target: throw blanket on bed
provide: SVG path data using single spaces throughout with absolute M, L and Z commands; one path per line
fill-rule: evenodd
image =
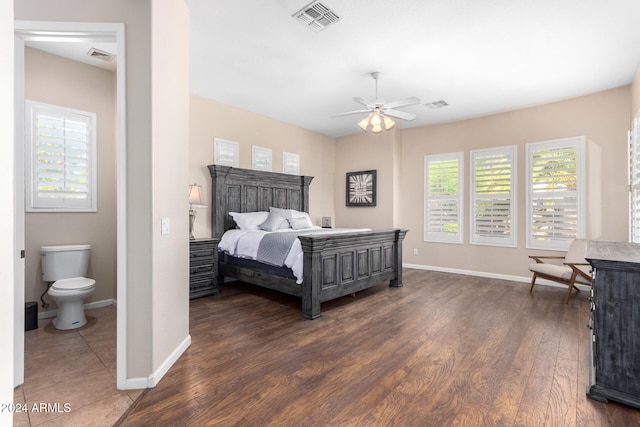
M 287 232 L 289 233 L 269 233 L 264 235 L 260 241 L 258 248 L 256 259 L 261 262 L 275 266 L 282 267 L 290 251 L 293 244 L 298 237 L 298 233 Z

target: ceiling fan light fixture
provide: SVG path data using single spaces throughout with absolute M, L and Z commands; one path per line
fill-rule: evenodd
M 388 116 L 384 116 L 384 120 L 383 121 L 385 130 L 389 130 L 393 128 L 395 126 L 395 122 L 390 118 Z
M 353 100 L 366 108 L 338 114 L 331 117 L 338 117 L 355 114 L 369 113 L 367 117 L 359 122 L 358 125 L 365 133 L 370 130 L 374 133 L 379 133 L 385 130 L 389 130 L 395 127 L 395 122 L 391 117 L 403 120 L 413 120 L 417 116 L 414 114 L 398 110 L 398 108 L 420 104 L 419 98 L 415 97 L 411 97 L 387 103 L 386 101 L 378 98 L 378 91 L 377 84 L 380 72 L 372 72 L 371 75 L 375 82 L 375 100 L 369 100 L 358 97 L 352 97 Z
M 370 113 L 367 117 L 358 123 L 358 125 L 362 130 L 366 132 L 368 127 L 370 123 L 370 121 L 373 115 L 373 113 Z
M 380 112 L 378 111 L 374 112 L 376 113 L 372 113 L 372 116 L 370 120 L 371 125 L 375 128 L 376 126 L 379 127 L 381 126 L 382 120 L 380 116 Z

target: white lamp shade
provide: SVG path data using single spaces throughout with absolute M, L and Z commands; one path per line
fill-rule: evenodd
M 395 126 L 395 122 L 390 118 L 386 116 L 384 116 L 384 126 L 385 130 L 389 130 Z
M 370 113 L 367 117 L 360 122 L 358 124 L 360 128 L 364 131 L 366 131 L 369 124 L 370 120 L 373 115 L 373 113 Z
M 381 122 L 381 118 L 379 113 L 377 113 L 372 115 L 370 122 L 371 124 L 375 129 L 376 126 L 380 126 Z
M 207 207 L 201 185 L 194 184 L 189 186 L 189 203 L 191 208 L 205 208 Z

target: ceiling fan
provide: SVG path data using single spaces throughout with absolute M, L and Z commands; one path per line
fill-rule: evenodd
M 382 131 L 391 129 L 396 123 L 389 117 L 393 117 L 409 121 L 415 119 L 415 114 L 397 110 L 399 108 L 420 104 L 419 98 L 415 97 L 410 97 L 405 99 L 389 102 L 378 98 L 377 89 L 377 83 L 381 72 L 372 72 L 371 75 L 375 82 L 375 100 L 369 100 L 359 97 L 351 98 L 356 102 L 363 105 L 365 109 L 358 110 L 341 113 L 331 117 L 338 117 L 355 114 L 368 113 L 370 114 L 358 124 L 365 132 L 369 127 L 373 133 L 378 133 Z

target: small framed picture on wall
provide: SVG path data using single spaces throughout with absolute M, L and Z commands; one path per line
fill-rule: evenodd
M 226 140 L 219 138 L 214 138 L 214 163 L 216 164 L 234 167 L 239 167 L 239 145 L 237 142 Z
M 252 164 L 254 170 L 272 171 L 272 151 L 270 148 L 266 148 L 257 146 L 252 146 Z
M 283 173 L 295 175 L 300 175 L 300 158 L 299 154 L 286 152 L 283 152 L 283 166 L 282 164 Z
M 377 170 L 367 170 L 369 171 L 348 172 L 346 175 L 346 206 L 352 206 L 356 207 L 361 206 L 376 206 L 376 180 Z

